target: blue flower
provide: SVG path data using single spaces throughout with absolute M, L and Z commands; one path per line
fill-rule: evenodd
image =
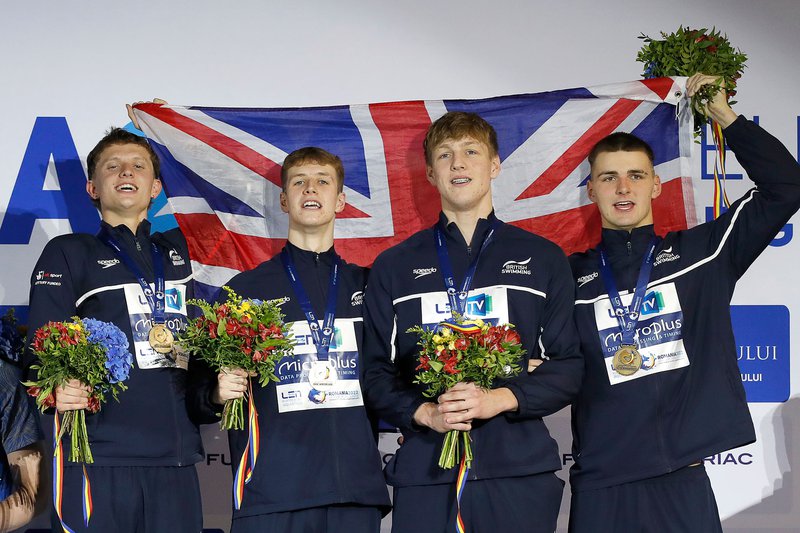
M 12 311 L 10 311 L 0 319 L 0 356 L 10 361 L 17 362 L 19 361 L 24 345 L 23 339 L 17 328 L 15 319 Z
M 644 79 L 650 79 L 656 77 L 654 73 L 656 69 L 657 65 L 654 61 L 650 61 L 647 65 L 645 70 L 643 74 Z
M 108 371 L 109 380 L 112 384 L 127 380 L 134 359 L 129 351 L 129 343 L 124 333 L 114 324 L 85 317 L 82 321 L 87 332 L 87 337 L 90 343 L 102 346 L 106 356 L 105 367 Z

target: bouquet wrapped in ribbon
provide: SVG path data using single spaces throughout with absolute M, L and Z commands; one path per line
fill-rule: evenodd
M 736 94 L 737 81 L 742 75 L 747 56 L 738 49 L 733 47 L 726 36 L 715 30 L 685 28 L 681 26 L 677 31 L 669 34 L 662 32 L 661 39 L 655 39 L 643 34 L 638 37 L 646 43 L 637 54 L 637 61 L 645 64 L 643 77 L 648 78 L 674 76 L 690 76 L 699 72 L 720 77 L 720 86 L 706 86 L 693 97 L 693 108 L 695 115 L 695 133 L 699 136 L 708 119 L 703 113 L 704 103 L 709 101 L 718 90 L 725 90 L 729 98 Z
M 216 372 L 239 367 L 252 375 L 257 375 L 260 385 L 264 386 L 270 381 L 277 381 L 274 371 L 276 362 L 285 356 L 293 354 L 293 342 L 288 333 L 288 328 L 277 305 L 256 300 L 244 300 L 227 286 L 222 288 L 228 293 L 227 302 L 210 304 L 201 300 L 191 300 L 187 303 L 199 307 L 204 315 L 191 322 L 181 336 L 179 343 L 186 351 L 204 361 Z M 226 401 L 224 406 L 220 429 L 244 429 L 243 397 Z
M 42 411 L 56 406 L 54 389 L 74 378 L 89 387 L 88 409 L 66 411 L 63 415 L 63 421 L 55 438 L 59 443 L 64 433 L 71 436 L 70 460 L 74 462 L 94 463 L 88 439 L 85 420 L 85 410 L 96 414 L 109 395 L 118 401 L 118 393 L 127 388 L 123 382 L 128 378 L 133 360 L 126 335 L 114 324 L 93 319 L 73 317 L 71 321 L 49 322 L 36 331 L 30 347 L 40 361 L 30 368 L 38 370 L 37 380 L 23 383 Z
M 420 348 L 415 383 L 427 385 L 424 396 L 434 397 L 461 382 L 471 382 L 484 389 L 491 389 L 494 379 L 512 377 L 521 371 L 520 363 L 525 353 L 519 333 L 509 324 L 492 326 L 480 320 L 453 320 L 440 323 L 433 331 L 417 326 L 409 329 L 408 333 L 418 333 L 419 339 L 418 344 Z M 464 462 L 469 469 L 473 457 L 469 432 L 453 430 L 446 434 L 438 465 L 448 470 L 458 464 L 460 453 L 460 442 L 463 442 Z

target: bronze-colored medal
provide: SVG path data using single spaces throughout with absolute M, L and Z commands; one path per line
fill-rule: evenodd
M 615 353 L 612 360 L 612 366 L 616 372 L 623 376 L 630 376 L 637 372 L 642 367 L 642 357 L 634 345 L 622 345 Z
M 151 347 L 157 352 L 163 354 L 167 354 L 173 352 L 174 342 L 174 334 L 162 323 L 158 324 L 154 324 L 149 333 L 148 340 Z

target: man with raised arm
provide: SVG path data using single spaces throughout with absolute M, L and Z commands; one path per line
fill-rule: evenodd
M 602 240 L 596 248 L 569 258 L 577 285 L 576 318 L 587 368 L 583 386 L 573 409 L 573 445 L 571 533 L 608 533 L 624 531 L 703 532 L 722 531 L 715 500 L 702 460 L 709 455 L 754 442 L 755 434 L 739 372 L 729 309 L 736 282 L 800 206 L 800 167 L 782 144 L 754 123 L 732 112 L 721 89 L 706 106 L 707 114 L 723 127 L 726 141 L 756 185 L 716 220 L 660 237 L 654 232 L 652 202 L 662 191 L 651 147 L 628 133 L 614 133 L 598 142 L 590 154 L 591 176 L 586 188 L 602 219 Z M 716 77 L 696 74 L 687 81 L 687 94 L 692 97 L 703 86 L 717 83 Z
M 115 127 L 96 145 L 87 158 L 88 176 L 86 191 L 100 211 L 102 221 L 97 235 L 73 234 L 58 236 L 47 244 L 35 267 L 31 281 L 29 325 L 29 343 L 37 328 L 50 321 L 64 321 L 75 315 L 115 323 L 126 335 L 135 360 L 125 390 L 119 394 L 119 401 L 107 401 L 98 413 L 87 415 L 86 422 L 94 463 L 87 466 L 94 510 L 87 528 L 80 531 L 161 533 L 165 531 L 195 533 L 202 529 L 201 498 L 194 464 L 205 457 L 194 411 L 187 403 L 189 360 L 170 343 L 153 343 L 153 337 L 173 338 L 186 324 L 186 302 L 192 276 L 186 243 L 179 230 L 151 234 L 146 211 L 161 189 L 158 158 L 145 139 Z M 65 524 L 76 529 L 82 525 L 82 466 L 65 461 L 62 510 Z M 55 390 L 57 412 L 88 408 L 89 388 L 75 379 Z M 53 512 L 53 529 L 61 531 L 58 518 Z M 29 353 L 26 367 L 35 362 Z

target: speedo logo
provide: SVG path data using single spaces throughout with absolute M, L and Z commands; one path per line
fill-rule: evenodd
M 581 287 L 593 280 L 597 278 L 598 278 L 599 274 L 598 272 L 593 272 L 593 273 L 586 275 L 577 278 L 577 287 Z
M 504 263 L 501 269 L 501 274 L 514 274 L 531 275 L 531 272 L 528 266 L 532 258 L 530 257 L 525 260 L 521 261 L 515 261 L 511 260 Z
M 416 275 L 414 279 L 418 279 L 424 276 L 437 272 L 437 267 L 430 267 L 428 268 L 422 268 L 412 269 L 412 274 Z
M 113 259 L 99 260 L 96 262 L 104 268 L 102 269 L 104 269 L 115 266 L 115 265 L 120 264 L 120 260 L 115 258 Z
M 270 303 L 277 306 L 281 306 L 291 300 L 289 296 L 285 296 L 280 298 L 270 300 L 266 303 Z
M 658 254 L 652 266 L 657 266 L 662 263 L 671 262 L 680 259 L 680 254 L 672 254 L 672 246 L 663 250 Z

